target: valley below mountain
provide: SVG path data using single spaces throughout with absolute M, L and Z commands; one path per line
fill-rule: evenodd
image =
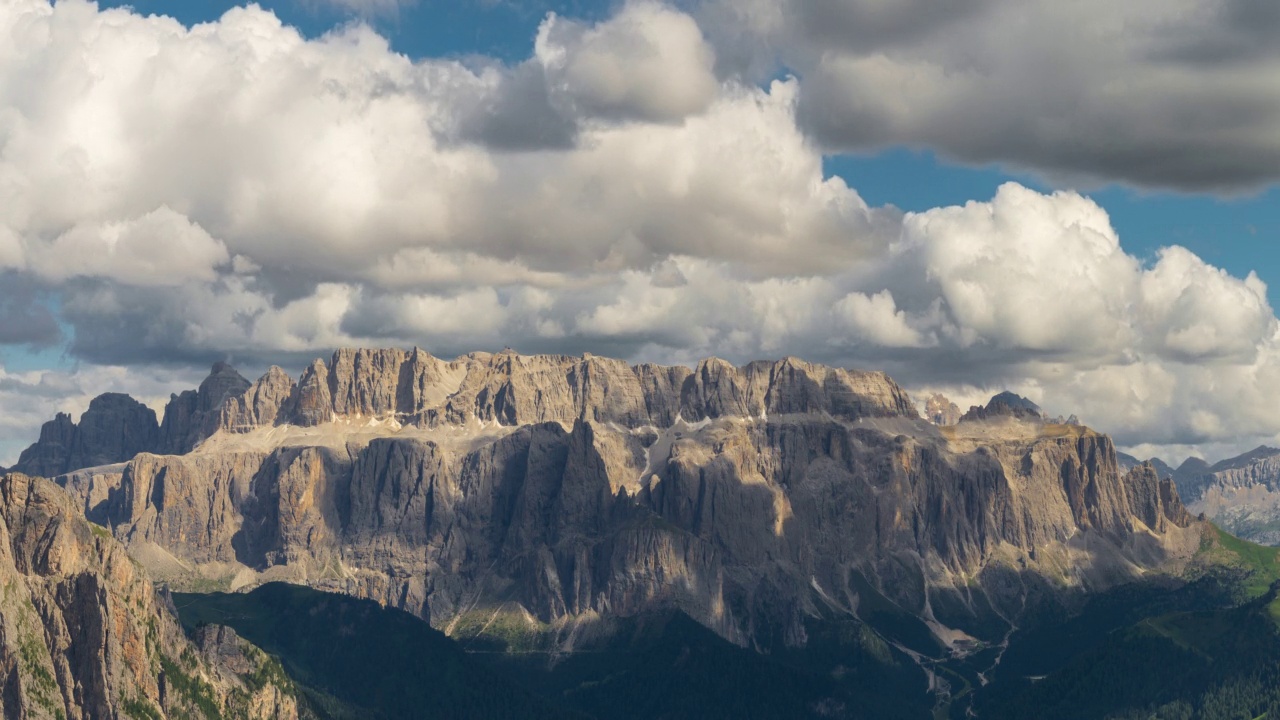
M 824 367 L 792 358 L 737 367 L 713 358 L 691 367 L 633 366 L 608 358 L 476 353 L 447 361 L 420 350 L 340 350 L 294 377 L 277 367 L 252 383 L 220 362 L 199 389 L 173 397 L 162 417 L 122 395 L 96 400 L 78 423 L 59 415 L 21 457 L 15 471 L 53 476 L 66 508 L 180 600 L 178 612 L 192 637 L 224 625 L 281 663 L 297 706 L 317 716 L 411 716 L 384 695 L 360 695 L 340 686 L 342 664 L 316 665 L 307 641 L 341 626 L 351 659 L 378 648 L 401 617 L 422 623 L 421 642 L 398 648 L 403 666 L 444 684 L 421 700 L 455 717 L 485 717 L 522 701 L 532 714 L 577 713 L 584 717 L 855 717 L 994 716 L 1035 696 L 1027 677 L 1054 677 L 1137 622 L 1186 613 L 1264 612 L 1276 572 L 1274 551 L 1242 543 L 1184 509 L 1176 482 L 1151 463 L 1122 464 L 1110 439 L 1073 421 L 1051 420 L 1026 400 L 1005 392 L 966 413 L 936 397 L 928 421 L 903 389 L 883 373 Z M 465 685 L 466 667 L 484 667 L 508 699 L 486 705 Z M 1083 618 L 1091 629 L 1056 651 L 1043 639 Z M 346 618 L 272 631 L 271 615 Z M 1107 712 L 1141 711 L 1148 698 L 1118 696 Z M 1185 697 L 1149 701 L 1202 703 L 1212 683 Z

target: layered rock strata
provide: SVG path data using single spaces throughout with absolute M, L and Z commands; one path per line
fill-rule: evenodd
M 1271 545 L 1280 545 L 1280 449 L 1263 446 L 1242 455 L 1219 462 L 1211 466 L 1190 459 L 1183 467 L 1190 466 L 1187 472 L 1182 474 L 1182 483 L 1186 488 L 1192 509 L 1205 515 L 1231 533 L 1255 542 Z
M 191 390 L 172 396 L 165 409 L 159 441 L 150 451 L 177 454 L 187 453 L 220 428 L 224 421 L 224 406 L 229 399 L 242 396 L 250 387 L 250 383 L 228 364 L 220 362 L 213 365 L 211 373 L 201 384 L 197 390 Z
M 297 705 L 291 694 L 270 683 L 252 688 L 245 680 L 257 665 L 231 666 L 201 655 L 182 633 L 171 610 L 145 573 L 107 533 L 82 519 L 67 494 L 47 480 L 8 473 L 0 479 L 0 679 L 4 687 L 0 702 L 4 718 L 60 718 L 67 720 L 135 717 L 194 717 L 220 711 L 226 716 L 255 717 L 297 718 Z
M 277 369 L 222 404 L 218 431 L 187 456 L 139 455 L 122 468 L 59 478 L 85 508 L 153 568 L 171 578 L 219 579 L 233 586 L 286 578 L 408 609 L 446 630 L 503 614 L 572 642 L 574 628 L 593 619 L 677 606 L 732 641 L 760 646 L 804 643 L 808 619 L 830 612 L 855 614 L 875 595 L 936 626 L 940 638 L 975 634 L 995 642 L 1026 611 L 1183 563 L 1198 546 L 1200 529 L 1182 508 L 1174 488 L 1145 466 L 1121 475 L 1111 440 L 1080 426 L 1050 423 L 1018 402 L 1000 399 L 954 426 L 938 427 L 921 419 L 907 395 L 885 374 L 828 368 L 792 359 L 736 367 L 712 358 L 694 368 L 634 366 L 605 358 L 474 354 L 447 362 L 420 351 L 357 350 L 312 363 L 296 385 Z
M 37 476 L 50 477 L 82 468 L 99 466 L 128 460 L 138 453 L 156 449 L 159 445 L 159 428 L 154 411 L 125 394 L 107 393 L 93 399 L 77 425 L 66 413 L 59 413 L 42 427 L 39 440 L 20 454 L 19 461 L 11 470 Z

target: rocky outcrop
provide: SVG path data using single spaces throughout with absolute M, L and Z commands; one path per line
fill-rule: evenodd
M 1163 479 L 1168 478 L 1173 480 L 1174 484 L 1178 487 L 1178 475 L 1176 470 L 1157 457 L 1141 460 L 1134 456 L 1123 452 L 1117 452 L 1117 458 L 1121 473 L 1126 473 L 1145 463 L 1150 464 L 1158 477 Z M 1181 497 L 1186 498 L 1179 486 L 1178 490 Z
M 70 470 L 70 460 L 75 439 L 77 427 L 69 414 L 57 413 L 53 420 L 43 424 L 39 438 L 35 443 L 23 450 L 13 470 L 37 476 L 51 477 Z
M 165 409 L 160 441 L 154 450 L 175 455 L 188 452 L 219 429 L 223 423 L 223 406 L 229 400 L 241 395 L 250 388 L 250 383 L 229 365 L 219 361 L 213 365 L 210 375 L 202 382 L 198 389 L 172 396 Z
M 1179 496 L 1187 505 L 1189 512 L 1203 515 L 1232 534 L 1254 542 L 1269 545 L 1280 545 L 1280 449 L 1261 446 L 1239 456 L 1226 459 L 1212 465 L 1199 458 L 1188 458 L 1176 470 L 1157 458 L 1147 460 L 1158 477 L 1171 479 Z M 1143 464 L 1135 458 L 1121 454 L 1122 461 L 1132 468 Z
M 762 647 L 806 643 L 806 622 L 820 614 L 853 613 L 874 594 L 954 637 L 950 628 L 996 643 L 1025 613 L 1186 561 L 1200 540 L 1173 487 L 1146 469 L 1122 475 L 1111 440 L 1082 426 L 1050 423 L 1027 400 L 1003 394 L 956 425 L 939 426 L 922 419 L 910 397 L 883 373 L 830 368 L 791 358 L 738 366 L 712 358 L 690 368 L 628 364 L 608 358 L 475 353 L 446 362 L 420 350 L 344 350 L 309 366 L 295 385 L 277 368 L 223 400 L 215 433 L 186 456 L 140 454 L 121 467 L 59 477 L 78 503 L 166 580 L 238 587 L 278 578 L 368 598 L 418 614 L 444 629 L 488 626 L 498 614 L 569 644 L 579 622 L 677 608 L 734 642 Z
M 64 718 L 70 720 L 128 717 L 202 717 L 211 709 L 229 716 L 245 716 L 254 706 L 274 717 L 297 718 L 296 701 L 272 683 L 251 688 L 244 676 L 253 673 L 198 657 L 162 596 L 158 596 L 149 578 L 113 538 L 80 517 L 70 498 L 49 481 L 10 473 L 0 479 L 0 655 L 0 704 L 5 718 Z
M 1195 458 L 1187 461 L 1178 471 L 1181 477 L 1180 485 L 1186 488 L 1192 510 L 1201 513 L 1233 534 L 1263 544 L 1280 545 L 1280 449 L 1262 446 L 1239 456 L 1221 461 L 1211 466 Z
M 446 362 L 422 350 L 337 350 L 327 365 L 317 360 L 304 372 L 287 402 L 273 402 L 276 423 L 309 427 L 340 419 L 381 419 L 424 427 L 486 423 L 513 426 L 550 422 L 570 424 L 579 419 L 616 423 L 625 427 L 670 427 L 679 417 L 691 422 L 718 417 L 755 417 L 772 413 L 823 413 L 847 419 L 887 416 L 914 417 L 918 414 L 906 393 L 884 374 L 828 368 L 790 358 L 777 362 L 757 362 L 739 368 L 717 358 L 704 361 L 694 369 L 650 365 L 630 366 L 619 360 L 590 356 L 524 356 L 508 351 L 496 354 L 476 353 Z M 238 431 L 251 427 L 244 401 L 236 401 L 236 410 L 226 413 L 225 429 Z M 270 426 L 265 414 L 257 420 L 258 426 Z M 284 380 L 276 378 L 271 385 L 282 390 Z
M 321 360 L 316 360 L 305 370 L 287 402 L 289 414 L 279 419 L 304 427 L 316 426 L 334 419 L 332 396 L 329 385 L 329 374 L 326 366 Z
M 42 427 L 39 440 L 22 452 L 12 471 L 38 476 L 50 477 L 82 468 L 123 462 L 139 452 L 154 448 L 159 438 L 155 412 L 127 395 L 116 393 L 106 393 L 93 399 L 77 425 L 66 413 L 60 413 Z
M 154 411 L 125 394 L 107 393 L 94 398 L 77 425 L 67 414 L 60 413 L 42 427 L 40 439 L 22 453 L 12 471 L 49 478 L 66 473 L 124 462 L 143 452 L 181 454 L 187 452 L 220 429 L 245 429 L 271 425 L 276 419 L 281 396 L 290 397 L 292 381 L 277 367 L 252 386 L 226 363 L 217 363 L 198 389 L 172 396 L 165 409 L 163 423 L 158 424 Z
M 215 428 L 235 433 L 248 432 L 256 428 L 273 426 L 280 419 L 287 417 L 291 409 L 289 403 L 296 390 L 296 384 L 285 371 L 277 366 L 272 366 L 265 374 L 240 394 L 231 394 L 224 400 L 220 410 L 219 422 Z
M 926 419 L 935 424 L 944 426 L 957 424 L 962 416 L 959 406 L 940 393 L 935 393 L 926 399 L 925 412 Z
M 1039 406 L 1027 399 L 1008 391 L 1004 391 L 992 397 L 985 407 L 973 406 L 960 418 L 960 422 L 980 420 L 1002 417 L 1013 417 L 1037 421 L 1045 419 L 1044 413 Z M 1069 424 L 1064 421 L 1057 424 Z
M 290 400 L 342 396 L 327 409 L 366 412 L 423 421 L 423 426 L 382 424 L 380 437 L 351 424 L 296 438 L 274 448 L 234 451 L 226 438 L 183 457 L 140 455 L 122 469 L 108 505 L 115 535 L 139 550 L 160 547 L 187 566 L 211 568 L 235 585 L 280 578 L 373 599 L 418 614 L 441 628 L 469 626 L 472 615 L 517 606 L 519 622 L 552 631 L 586 618 L 679 608 L 725 637 L 744 644 L 804 643 L 806 618 L 835 608 L 856 609 L 859 597 L 872 591 L 933 622 L 987 638 L 1046 597 L 1062 600 L 1133 578 L 1135 570 L 1177 565 L 1199 542 L 1173 486 L 1147 469 L 1122 476 L 1111 440 L 1084 427 L 1047 424 L 1005 412 L 940 429 L 918 417 L 907 395 L 883 374 L 836 370 L 791 360 L 742 367 L 707 360 L 690 373 L 589 358 L 524 358 L 508 353 L 443 363 L 425 355 L 354 355 L 335 361 L 335 368 L 369 368 L 366 380 L 338 382 L 327 365 L 313 364 Z
M 1182 528 L 1192 524 L 1192 517 L 1184 506 L 1170 477 L 1160 477 L 1158 469 L 1151 462 L 1144 462 L 1129 470 L 1124 477 L 1124 484 L 1133 500 L 1133 509 L 1135 516 L 1149 528 L 1157 532 L 1167 531 L 1169 522 Z
M 95 452 L 77 452 L 75 426 L 61 416 L 46 425 L 41 441 L 31 448 L 17 469 L 50 476 L 127 460 L 137 453 L 185 454 L 219 431 L 238 434 L 280 425 L 313 427 L 339 420 L 432 427 L 489 423 L 509 427 L 548 422 L 570 424 L 581 418 L 631 427 L 669 428 L 680 418 L 693 422 L 723 417 L 754 417 L 777 413 L 821 413 L 849 420 L 865 417 L 919 416 L 908 395 L 884 374 L 823 367 L 791 358 L 736 367 L 716 358 L 704 361 L 695 369 L 651 365 L 629 366 L 623 361 L 592 356 L 522 356 L 513 352 L 469 354 L 447 362 L 419 349 L 337 350 L 327 364 L 316 359 L 295 382 L 277 366 L 251 384 L 226 363 L 216 363 L 199 388 L 172 396 L 157 434 L 153 412 L 145 428 L 144 417 L 128 418 L 127 442 L 110 445 L 93 433 Z M 126 403 L 142 407 L 124 395 L 107 395 L 101 404 L 119 412 Z M 123 421 L 97 422 L 99 415 L 86 413 L 95 428 L 119 427 Z

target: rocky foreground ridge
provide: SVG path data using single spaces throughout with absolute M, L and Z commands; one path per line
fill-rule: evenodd
M 737 366 L 711 358 L 693 368 L 627 364 L 606 358 L 477 353 L 446 361 L 419 350 L 340 350 L 327 362 L 315 361 L 296 380 L 276 367 L 251 384 L 223 365 L 192 395 L 176 397 L 166 410 L 156 451 L 57 477 L 91 520 L 109 528 L 153 572 L 171 582 L 241 587 L 279 578 L 370 598 L 417 614 L 455 635 L 500 627 L 552 636 L 565 649 L 602 619 L 675 606 L 735 643 L 760 647 L 805 644 L 807 622 L 830 613 L 858 616 L 874 598 L 922 619 L 954 650 L 978 639 L 997 643 L 1028 613 L 1070 605 L 1084 593 L 1184 564 L 1199 545 L 1201 528 L 1183 508 L 1175 487 L 1146 464 L 1121 474 L 1111 440 L 1082 426 L 1052 422 L 1005 395 L 951 427 L 924 421 L 905 392 L 883 373 L 829 368 L 792 359 Z
M 104 529 L 84 521 L 68 494 L 49 481 L 14 473 L 0 477 L 0 684 L 0 706 L 6 719 L 83 719 L 190 717 L 210 717 L 210 709 L 227 718 L 271 717 L 297 718 L 297 705 L 291 694 L 274 682 L 249 681 L 269 660 L 226 628 L 209 627 L 195 645 L 184 636 L 170 607 L 154 588 L 150 577 Z

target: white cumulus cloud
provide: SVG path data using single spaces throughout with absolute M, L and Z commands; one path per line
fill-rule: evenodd
M 974 124 L 1018 147 L 1026 128 L 1000 124 L 971 92 L 1018 118 L 1017 98 L 991 97 L 1000 78 L 1012 97 L 1026 94 L 1008 78 L 1022 56 L 991 58 L 986 44 L 948 73 L 930 67 L 960 51 L 938 38 L 970 43 L 980 15 L 926 4 L 819 3 L 807 20 L 748 3 L 737 6 L 738 30 L 781 53 L 792 33 L 818 33 L 817 75 L 746 84 L 725 68 L 751 61 L 716 28 L 668 5 L 634 1 L 598 24 L 551 16 L 541 25 L 532 57 L 512 65 L 485 58 L 409 60 L 367 26 L 353 25 L 310 40 L 254 5 L 194 27 L 80 1 L 10 0 L 0 6 L 0 306 L 0 346 L 50 347 L 64 334 L 78 373 L 5 377 L 6 436 L 33 438 L 40 418 L 111 388 L 126 367 L 167 387 L 180 375 L 194 384 L 208 361 L 230 357 L 251 369 L 275 362 L 294 369 L 339 345 L 418 345 L 443 355 L 510 345 L 524 352 L 593 352 L 642 360 L 689 362 L 710 354 L 740 361 L 785 355 L 887 370 L 913 389 L 942 389 L 969 400 L 1007 387 L 1027 394 L 1054 413 L 1074 413 L 1129 445 L 1224 448 L 1275 438 L 1280 422 L 1266 400 L 1280 394 L 1280 338 L 1263 282 L 1255 276 L 1236 278 L 1173 245 L 1148 264 L 1126 252 L 1104 209 L 1077 191 L 1041 193 L 1013 183 L 964 205 L 910 213 L 870 206 L 844 180 L 825 174 L 819 138 L 835 142 L 814 118 L 858 119 L 870 142 L 925 142 L 952 149 L 947 136 L 894 130 Z M 1088 101 L 1034 136 L 1071 139 Z M 840 91 L 820 104 L 812 93 L 824 83 Z M 1201 52 L 1245 52 L 1220 43 Z

